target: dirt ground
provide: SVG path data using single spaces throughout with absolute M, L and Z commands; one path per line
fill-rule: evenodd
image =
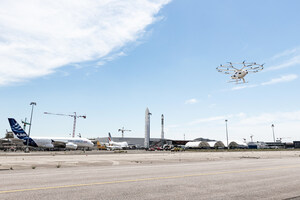
M 127 151 L 116 152 L 108 151 L 91 151 L 85 152 L 81 151 L 61 152 L 37 152 L 25 153 L 21 152 L 13 153 L 8 153 L 0 152 L 0 170 L 12 170 L 27 169 L 72 167 L 81 166 L 102 166 L 125 165 L 143 165 L 152 164 L 152 165 L 164 163 L 165 164 L 169 164 L 181 162 L 183 163 L 198 162 L 211 162 L 221 160 L 253 159 L 265 159 L 295 157 L 300 158 L 300 151 L 293 150 L 289 151 L 283 150 L 285 151 L 244 151 L 202 152 L 204 151 L 196 152 L 169 152 L 165 151 L 161 152 L 150 152 L 134 150 L 129 150 Z

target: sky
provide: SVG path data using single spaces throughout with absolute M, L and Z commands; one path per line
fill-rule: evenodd
M 88 138 L 105 137 L 109 131 L 113 137 L 120 137 L 118 130 L 123 127 L 133 131 L 124 133 L 126 137 L 144 137 L 145 127 L 145 111 L 148 106 L 151 113 L 151 137 L 159 139 L 161 131 L 161 113 L 165 116 L 165 137 L 171 139 L 193 139 L 201 137 L 226 141 L 225 119 L 227 119 L 229 140 L 249 140 L 252 134 L 255 141 L 273 141 L 273 133 L 270 125 L 274 124 L 275 137 L 287 141 L 300 140 L 300 78 L 300 15 L 298 10 L 300 2 L 295 0 L 262 1 L 254 0 L 249 1 L 229 0 L 217 1 L 181 0 L 130 0 L 124 1 L 112 0 L 96 1 L 92 0 L 26 1 L 0 1 L 0 87 L 1 101 L 0 124 L 1 131 L 0 136 L 4 137 L 6 130 L 10 130 L 7 117 L 15 118 L 19 123 L 26 118 L 30 119 L 31 109 L 30 102 L 36 102 L 33 113 L 31 136 L 69 136 L 73 129 L 73 118 L 68 116 L 47 115 L 43 112 L 86 115 L 86 119 L 77 118 L 76 133 Z M 231 77 L 217 72 L 216 67 L 227 62 L 240 62 L 244 61 L 265 64 L 262 72 L 246 75 L 247 84 L 226 83 Z

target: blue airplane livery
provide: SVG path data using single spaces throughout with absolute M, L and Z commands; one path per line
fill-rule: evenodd
M 14 118 L 8 118 L 9 123 L 11 127 L 12 132 L 20 139 L 24 141 L 22 142 L 26 145 L 28 140 L 28 145 L 34 147 L 38 147 L 51 149 L 56 148 L 63 148 L 72 150 L 81 149 L 86 149 L 91 148 L 95 145 L 94 144 L 93 142 L 86 138 L 75 138 L 65 137 L 67 138 L 59 137 L 29 137 L 27 134 Z

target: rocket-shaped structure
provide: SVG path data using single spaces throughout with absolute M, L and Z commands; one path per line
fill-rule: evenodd
M 162 113 L 161 118 L 161 140 L 164 140 L 164 116 Z
M 151 112 L 150 114 L 148 107 L 145 112 L 145 133 L 144 146 L 145 148 L 149 148 L 150 144 L 150 118 Z

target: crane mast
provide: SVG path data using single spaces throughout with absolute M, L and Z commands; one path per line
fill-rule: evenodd
M 67 114 L 60 114 L 56 113 L 44 112 L 44 114 L 49 114 L 53 115 L 66 116 L 73 117 L 74 120 L 73 125 L 73 132 L 72 136 L 74 139 L 75 135 L 76 123 L 76 119 L 81 117 L 82 118 L 86 119 L 86 115 L 77 115 L 75 111 L 74 114 L 69 115 Z
M 118 129 L 118 133 L 119 132 L 121 131 L 122 135 L 122 138 L 124 138 L 124 132 L 126 131 L 130 132 L 132 130 L 128 130 L 124 129 L 124 127 L 121 128 L 123 129 Z

